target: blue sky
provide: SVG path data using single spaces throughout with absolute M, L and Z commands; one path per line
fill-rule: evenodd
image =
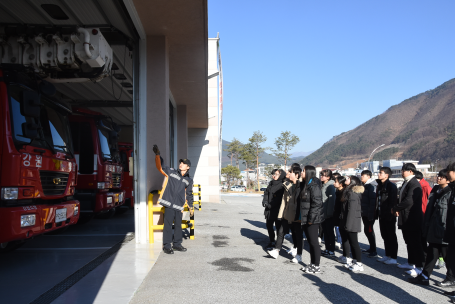
M 300 137 L 300 142 L 293 151 L 311 151 L 317 149 L 333 136 L 352 129 L 386 110 L 391 106 L 417 94 L 436 87 L 446 81 L 455 77 L 455 1 L 308 1 L 208 0 L 209 37 L 215 37 L 219 31 L 224 75 L 224 96 L 223 139 L 230 141 L 234 136 L 245 143 L 255 130 L 261 130 L 268 138 L 266 145 L 274 148 L 274 140 L 283 131 L 289 130 Z

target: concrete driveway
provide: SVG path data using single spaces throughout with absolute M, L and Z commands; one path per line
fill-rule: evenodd
M 269 243 L 261 203 L 262 197 L 236 196 L 222 196 L 223 204 L 204 204 L 204 210 L 196 213 L 195 240 L 185 240 L 183 244 L 189 251 L 185 253 L 177 252 L 173 255 L 161 254 L 152 270 L 147 276 L 130 303 L 297 303 L 447 303 L 449 298 L 443 295 L 443 290 L 434 286 L 434 281 L 443 281 L 445 270 L 434 270 L 429 287 L 414 286 L 406 281 L 408 276 L 396 266 L 388 266 L 364 256 L 365 272 L 360 274 L 354 274 L 332 259 L 322 258 L 321 263 L 322 273 L 317 275 L 306 274 L 299 270 L 301 266 L 289 262 L 290 258 L 283 249 L 277 260 L 269 257 L 263 248 Z M 405 263 L 406 250 L 399 230 L 399 263 Z M 379 255 L 384 253 L 378 225 L 375 225 Z M 309 263 L 308 245 L 306 242 L 303 257 L 304 263 Z M 362 247 L 368 248 L 366 237 L 360 232 L 359 237 Z M 284 246 L 289 247 L 290 243 L 285 241 Z

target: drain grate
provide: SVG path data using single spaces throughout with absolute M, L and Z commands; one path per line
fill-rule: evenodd
M 134 239 L 134 233 L 128 233 L 123 240 L 116 244 L 112 247 L 104 252 L 84 266 L 66 278 L 44 293 L 30 303 L 31 304 L 46 304 L 50 303 L 56 299 L 80 280 L 92 271 L 107 259 L 121 249 L 125 244 Z

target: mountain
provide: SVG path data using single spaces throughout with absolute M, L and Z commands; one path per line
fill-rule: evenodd
M 259 159 L 260 164 L 261 163 L 270 164 L 277 164 L 281 162 L 275 157 L 274 156 L 267 153 L 263 153 Z M 222 163 L 222 167 L 226 167 L 226 166 L 231 164 L 231 160 L 227 155 L 229 153 L 223 150 L 227 149 L 227 146 L 230 142 L 223 140 L 222 143 L 222 150 L 223 148 L 222 155 L 222 160 L 221 158 Z M 245 164 L 244 166 L 241 162 L 240 165 L 240 170 L 245 169 Z M 235 159 L 233 159 L 233 164 L 235 167 Z
M 300 159 L 303 157 L 307 156 L 314 152 L 315 151 L 310 151 L 308 152 L 293 152 L 291 155 L 291 156 L 293 159 L 295 158 L 299 158 L 300 156 Z
M 386 145 L 376 151 L 372 159 L 381 160 L 393 158 L 400 159 L 412 159 L 427 163 L 438 160 L 441 165 L 455 160 L 455 156 L 453 151 L 455 142 L 455 77 L 434 89 L 417 95 L 391 107 L 383 113 L 371 119 L 354 129 L 335 136 L 316 151 L 302 159 L 300 163 L 321 166 L 345 166 L 349 164 L 354 164 L 368 158 L 371 152 L 379 145 L 384 144 Z

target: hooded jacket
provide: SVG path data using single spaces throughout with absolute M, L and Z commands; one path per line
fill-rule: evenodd
M 394 213 L 398 211 L 399 212 L 398 225 L 399 229 L 414 231 L 422 229 L 423 218 L 422 205 L 422 189 L 419 183 L 415 177 L 411 177 L 403 186 L 400 195 L 399 201 L 397 205 L 393 208 Z
M 277 180 L 272 180 L 267 187 L 264 193 L 262 204 L 265 208 L 264 213 L 266 220 L 273 220 L 277 219 L 281 204 L 284 192 L 283 181 L 286 175 L 284 172 L 281 172 L 280 178 Z
M 383 183 L 380 179 L 376 180 L 378 185 L 376 189 L 376 193 L 378 209 L 377 216 L 380 221 L 391 221 L 396 222 L 396 217 L 391 211 L 397 203 L 398 191 L 397 186 L 388 179 Z
M 193 181 L 189 175 L 189 171 L 182 177 L 180 169 L 176 170 L 165 165 L 163 165 L 159 155 L 156 155 L 155 159 L 156 167 L 165 177 L 161 194 L 158 200 L 159 204 L 165 207 L 170 208 L 177 210 L 183 211 L 186 199 L 189 207 L 193 208 L 193 196 L 192 192 L 193 188 Z
M 323 184 L 321 188 L 322 195 L 323 209 L 324 219 L 330 218 L 333 217 L 334 213 L 335 205 L 336 194 L 336 190 L 334 186 L 334 180 L 330 180 Z
M 365 189 L 364 186 L 357 185 L 350 189 L 346 189 L 342 201 L 342 208 L 340 218 L 340 223 L 339 227 L 349 232 L 361 232 L 361 199 Z
M 378 184 L 375 179 L 371 178 L 364 184 L 364 189 L 365 189 L 362 195 L 361 202 L 361 209 L 362 217 L 367 217 L 369 222 L 375 220 L 376 216 L 377 205 L 376 196 L 376 189 Z
M 316 224 L 322 223 L 324 219 L 321 188 L 319 182 L 318 178 L 314 178 L 309 181 L 305 190 L 303 190 L 304 184 L 302 183 L 300 187 L 302 188 L 300 210 L 301 208 L 301 219 L 302 225 L 309 224 L 307 223 Z
M 429 196 L 428 202 L 426 210 L 424 217 L 424 225 L 423 236 L 427 239 L 428 243 L 441 244 L 447 245 L 449 243 L 443 241 L 444 234 L 446 229 L 447 212 L 449 199 L 451 195 L 451 188 L 448 186 L 444 188 L 440 188 L 437 184 L 432 190 Z
M 283 219 L 287 220 L 290 223 L 297 221 L 300 221 L 300 189 L 301 183 L 297 180 L 296 184 L 291 183 L 293 182 L 286 183 L 285 190 L 282 201 L 286 203 L 283 211 Z

